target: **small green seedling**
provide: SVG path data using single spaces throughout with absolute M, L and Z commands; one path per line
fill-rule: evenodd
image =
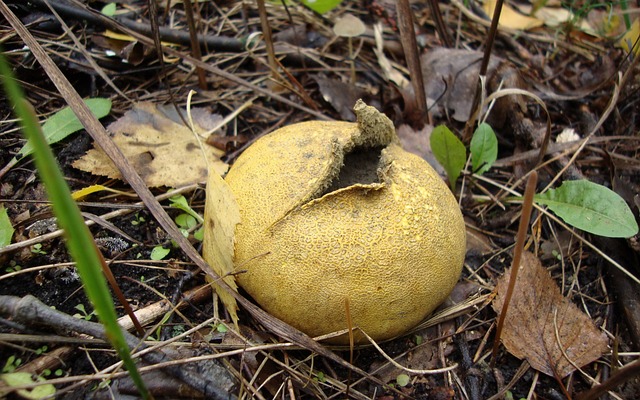
M 5 268 L 5 271 L 9 273 L 13 272 L 17 272 L 22 270 L 22 267 L 13 260 L 12 259 L 9 263 L 9 266 Z
M 64 371 L 61 369 L 59 368 L 52 372 L 50 369 L 46 369 L 42 371 L 41 376 L 46 378 L 51 376 L 60 377 L 64 375 Z
M 181 209 L 185 214 L 181 214 L 176 217 L 175 221 L 184 236 L 188 237 L 190 231 L 198 224 L 202 224 L 204 220 L 201 215 L 190 207 L 185 197 L 181 195 L 177 195 L 170 198 L 171 207 Z M 203 241 L 204 231 L 202 226 L 193 233 L 194 238 L 199 241 Z
M 176 217 L 174 221 L 175 221 L 177 225 L 184 237 L 189 238 L 189 233 L 199 222 L 191 215 L 186 213 L 182 213 Z
M 7 373 L 11 373 L 15 371 L 22 363 L 22 359 L 18 358 L 14 355 L 10 355 L 12 356 L 9 356 L 3 368 L 2 367 L 2 372 L 3 374 Z
M 410 382 L 411 379 L 410 378 L 407 374 L 399 374 L 396 379 L 396 382 L 399 387 L 403 387 L 407 386 Z
M 170 253 L 171 249 L 164 248 L 163 246 L 158 245 L 153 248 L 150 255 L 151 260 L 158 261 L 163 259 Z
M 170 206 L 181 210 L 188 214 L 194 218 L 200 223 L 204 223 L 204 219 L 194 210 L 190 207 L 185 197 L 181 195 L 176 195 L 169 198 L 171 204 Z
M 133 226 L 137 226 L 145 222 L 145 219 L 137 213 L 134 215 L 134 219 L 130 222 Z
M 47 254 L 46 251 L 42 250 L 42 245 L 41 243 L 37 243 L 33 245 L 32 245 L 30 249 L 31 253 L 36 254 L 44 255 Z
M 451 189 L 455 191 L 456 182 L 466 162 L 466 150 L 464 145 L 450 129 L 443 124 L 433 129 L 430 139 L 430 145 L 433 153 L 437 161 L 442 165 L 446 172 L 449 179 Z
M 101 13 L 106 16 L 112 17 L 115 15 L 116 9 L 116 3 L 108 3 L 102 8 Z
M 75 314 L 74 313 L 73 317 L 86 320 L 87 321 L 89 321 L 96 315 L 95 310 L 88 314 L 83 304 L 79 304 L 74 307 L 74 308 L 80 312 Z
M 606 237 L 627 238 L 638 234 L 638 226 L 634 216 L 628 205 L 618 194 L 603 186 L 586 180 L 566 181 L 559 187 L 534 196 L 534 201 L 538 204 L 545 205 L 568 224 L 590 233 Z M 448 176 L 452 190 L 455 190 L 455 184 L 466 162 L 466 150 L 462 142 L 445 125 L 440 125 L 433 130 L 430 140 L 432 150 L 435 157 L 444 168 Z M 497 158 L 498 144 L 496 136 L 492 128 L 487 123 L 481 123 L 474 133 L 470 145 L 473 173 L 482 174 L 490 169 Z
M 430 140 L 431 149 L 436 159 L 444 168 L 449 178 L 451 188 L 455 191 L 455 184 L 466 163 L 467 157 L 467 152 L 463 143 L 450 129 L 443 125 L 441 125 L 433 129 Z M 489 170 L 497 158 L 498 152 L 498 142 L 494 130 L 486 123 L 481 123 L 473 134 L 469 149 L 471 154 L 473 172 L 480 175 Z
M 315 377 L 313 379 L 318 382 L 323 383 L 327 382 L 326 381 L 326 378 L 324 373 L 322 371 L 318 371 L 320 372 L 317 372 Z
M 47 384 L 45 379 L 40 376 L 36 376 L 28 372 L 14 372 L 0 375 L 0 381 L 11 387 L 20 387 L 37 384 L 37 386 L 35 386 L 30 389 L 18 389 L 16 392 L 21 398 L 28 399 L 52 398 L 56 392 L 55 386 L 51 384 Z

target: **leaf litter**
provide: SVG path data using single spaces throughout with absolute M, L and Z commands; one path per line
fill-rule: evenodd
M 124 154 L 149 187 L 169 186 L 174 187 L 206 181 L 209 168 L 219 174 L 224 174 L 229 166 L 219 158 L 225 153 L 211 146 L 201 146 L 194 134 L 202 134 L 222 118 L 215 117 L 203 109 L 192 109 L 191 112 L 194 116 L 195 133 L 181 122 L 175 110 L 145 102 L 139 103 L 107 128 L 114 142 Z M 122 179 L 119 171 L 102 150 L 94 147 L 72 164 L 75 168 L 114 179 Z
M 563 296 L 554 280 L 535 255 L 529 252 L 523 252 L 522 259 L 513 297 L 507 311 L 502 338 L 503 344 L 510 353 L 518 358 L 527 360 L 533 368 L 548 375 L 563 378 L 577 369 L 598 359 L 609 350 L 607 337 L 600 329 L 596 327 L 590 317 L 581 311 L 567 298 Z M 498 281 L 496 288 L 497 295 L 492 304 L 494 310 L 500 314 L 509 282 L 510 268 Z
M 621 52 L 613 47 L 619 32 L 608 40 L 595 40 L 583 34 L 584 30 L 576 25 L 572 16 L 572 25 L 566 24 L 556 30 L 542 27 L 527 32 L 521 31 L 516 38 L 501 35 L 502 46 L 496 46 L 491 58 L 513 61 L 517 67 L 511 69 L 527 80 L 527 84 L 541 92 L 553 116 L 556 130 L 560 131 L 565 125 L 573 127 L 579 132 L 589 131 L 588 122 L 599 118 L 610 93 L 604 88 L 585 87 L 587 77 L 598 83 L 602 83 L 616 72 L 616 68 L 625 69 Z M 509 186 L 511 177 L 519 178 L 518 169 L 529 170 L 513 161 L 520 151 L 529 152 L 535 142 L 509 129 L 501 129 L 490 121 L 499 139 L 500 161 L 481 177 L 464 175 L 464 185 L 458 185 L 461 207 L 465 208 L 468 230 L 478 234 L 481 240 L 477 244 L 469 242 L 470 252 L 476 255 L 468 255 L 466 264 L 471 274 L 464 281 L 480 283 L 484 289 L 491 288 L 495 278 L 495 269 L 502 269 L 501 251 L 512 242 L 513 219 L 519 209 L 493 188 L 494 183 Z M 316 63 L 303 64 L 308 60 L 316 61 L 334 82 L 350 82 L 345 63 L 348 58 L 344 39 L 336 41 L 329 22 L 346 12 L 353 13 L 358 6 L 344 2 L 344 6 L 328 15 L 324 20 L 294 4 L 290 8 L 291 16 L 287 17 L 285 12 L 274 3 L 268 4 L 270 21 L 275 32 L 293 31 L 296 40 L 284 40 L 275 44 L 278 55 L 283 51 L 282 68 L 291 68 L 292 74 L 301 81 L 323 113 L 329 117 L 340 118 L 341 105 L 334 101 L 325 102 L 320 85 L 316 88 L 313 77 L 317 70 L 311 67 Z M 380 39 L 376 38 L 376 49 L 372 48 L 371 36 L 367 33 L 353 42 L 358 45 L 354 58 L 359 71 L 354 88 L 365 88 L 379 100 L 389 114 L 396 113 L 394 120 L 397 124 L 403 124 L 401 89 L 412 77 L 406 74 L 401 53 L 393 49 L 399 45 L 395 28 L 395 2 L 380 1 L 377 12 L 372 3 L 369 16 L 365 10 L 356 10 L 368 25 L 380 26 Z M 483 307 L 461 317 L 469 319 L 452 334 L 455 339 L 461 338 L 461 343 L 450 344 L 451 335 L 436 333 L 427 340 L 433 340 L 433 353 L 418 343 L 408 358 L 399 361 L 403 365 L 420 369 L 414 362 L 422 356 L 436 367 L 457 362 L 464 357 L 460 347 L 467 342 L 473 358 L 471 363 L 466 365 L 462 362 L 454 373 L 465 379 L 475 377 L 484 381 L 482 391 L 474 391 L 467 380 L 461 381 L 459 393 L 456 387 L 456 397 L 468 395 L 469 398 L 487 398 L 500 383 L 495 381 L 492 374 L 481 368 L 482 338 L 489 333 L 495 313 Z M 621 94 L 627 93 L 626 101 L 617 102 L 624 119 L 610 118 L 602 131 L 602 140 L 587 147 L 588 153 L 576 160 L 576 165 L 589 179 L 600 182 L 609 180 L 605 170 L 607 160 L 599 151 L 607 152 L 613 162 L 620 163 L 625 160 L 626 164 L 611 165 L 613 180 L 623 179 L 625 187 L 631 194 L 627 201 L 634 202 L 633 212 L 637 215 L 638 198 L 637 194 L 637 145 L 631 128 L 637 125 L 637 115 L 628 112 L 635 101 L 626 87 Z M 276 382 L 273 397 L 285 379 L 291 379 L 293 394 L 299 394 L 301 398 L 344 397 L 344 383 L 348 386 L 352 383 L 339 369 L 335 374 L 330 363 L 317 362 L 321 357 L 311 357 L 310 361 L 300 358 L 301 351 L 283 353 L 292 367 L 271 366 L 271 372 L 265 374 L 260 362 L 264 355 L 260 352 L 248 352 L 240 356 L 222 355 L 232 364 L 248 360 L 251 355 L 259 357 L 256 363 L 244 363 L 247 375 L 258 378 L 252 380 L 256 396 L 265 395 L 268 384 Z M 276 127 L 310 117 L 293 109 L 279 106 L 272 100 L 264 96 L 247 113 L 237 120 L 237 136 L 220 136 L 218 146 L 231 153 L 238 142 L 245 142 Z M 588 250 L 576 249 L 576 241 L 562 238 L 569 233 L 562 228 L 558 233 L 558 240 L 552 240 L 548 231 L 543 230 L 540 236 L 542 245 L 548 242 L 544 261 L 582 262 L 579 276 L 582 280 L 585 274 L 599 274 L 594 261 L 600 259 Z M 483 35 L 488 24 L 468 17 L 471 11 L 463 8 L 458 1 L 440 2 L 439 7 L 447 12 L 447 24 L 452 33 L 458 27 L 461 48 L 478 49 L 478 34 Z M 223 23 L 218 24 L 216 11 L 202 7 L 202 22 L 208 26 L 209 32 L 217 31 L 221 38 L 239 40 L 246 31 L 260 31 L 254 20 L 246 21 L 243 14 L 226 7 L 232 3 L 221 2 L 220 6 L 224 14 Z M 210 76 L 210 92 L 201 92 L 198 101 L 206 102 L 216 109 L 237 109 L 238 102 L 256 94 L 225 80 Z M 609 318 L 611 310 L 601 292 L 605 287 L 615 295 L 619 294 L 618 280 L 606 282 L 607 274 L 602 273 L 601 281 L 582 292 L 595 320 L 606 319 L 606 329 L 617 329 L 622 319 L 616 315 Z M 212 63 L 240 76 L 250 76 L 257 79 L 266 71 L 245 68 L 266 55 L 259 45 L 240 56 L 232 52 L 228 53 L 219 51 L 212 54 Z M 188 48 L 178 47 L 186 58 L 177 58 L 167 65 L 169 72 L 167 84 L 175 89 L 180 102 L 185 92 L 196 85 L 188 59 Z M 137 98 L 140 88 L 137 84 L 148 79 L 148 68 L 153 67 L 154 59 L 141 52 L 137 60 L 129 57 L 129 62 L 113 65 L 114 71 L 127 71 L 118 78 L 122 82 L 129 77 L 134 77 L 128 93 L 131 98 Z M 469 96 L 439 91 L 431 100 L 435 101 L 433 125 L 444 123 L 459 137 L 460 125 L 449 117 L 457 111 L 454 100 L 469 101 Z M 440 45 L 430 26 L 430 12 L 423 3 L 414 3 L 418 40 L 424 40 L 424 57 L 438 51 L 433 48 Z M 558 387 L 553 380 L 543 375 L 528 388 L 530 381 L 527 375 L 516 380 L 517 386 L 506 386 L 515 397 L 525 397 L 528 389 L 534 397 L 552 397 L 548 391 Z M 453 386 L 443 377 L 412 376 L 410 388 L 404 394 L 417 398 L 432 389 L 450 388 L 453 397 Z M 476 56 L 477 62 L 459 61 L 455 67 L 426 77 L 439 82 L 446 82 L 446 88 L 452 90 L 469 66 L 479 64 L 480 57 Z M 597 380 L 604 380 L 607 364 L 623 364 L 629 361 L 628 356 L 621 356 L 619 361 L 608 354 L 585 370 Z M 391 390 L 369 382 L 366 386 L 376 391 L 369 392 L 363 384 L 350 386 L 349 394 L 358 399 L 372 393 L 377 398 L 392 398 Z M 246 347 L 247 339 L 254 343 L 271 343 L 277 335 L 269 336 L 270 327 L 259 328 L 263 341 L 256 340 L 246 332 L 256 322 L 249 318 L 243 318 L 241 347 Z M 16 237 L 23 237 L 24 227 L 18 221 L 19 212 L 26 212 L 22 202 L 6 201 L 11 219 L 16 225 Z M 411 131 L 405 142 L 410 142 L 424 158 L 428 151 L 429 139 Z M 409 337 L 383 344 L 394 355 L 410 350 L 413 345 Z M 157 88 L 153 82 L 142 89 L 150 92 L 143 97 L 158 102 L 166 100 L 166 87 L 154 92 Z M 500 358 L 497 372 L 508 376 L 512 373 L 513 357 L 505 351 Z M 571 395 L 591 384 L 576 373 L 568 382 Z M 82 174 L 68 176 L 72 185 L 93 183 L 98 179 Z M 19 186 L 11 181 L 2 181 L 3 198 L 8 199 Z M 366 367 L 369 353 L 365 350 L 357 350 L 354 364 Z M 609 23 L 610 10 L 600 7 L 588 12 L 588 18 L 599 12 L 604 23 Z M 188 202 L 200 213 L 201 190 L 196 190 Z M 564 93 L 580 103 L 559 103 L 555 93 Z M 556 165 L 562 161 L 547 164 L 544 172 L 552 175 L 561 169 Z M 189 322 L 200 323 L 202 315 L 209 316 L 212 302 L 208 301 L 204 312 Z M 471 93 L 477 82 L 470 71 L 471 80 L 461 93 Z M 602 58 L 611 65 L 607 68 L 602 68 L 588 56 Z M 12 289 L 19 286 L 25 291 L 32 290 L 32 286 L 16 285 L 13 279 L 4 287 Z M 38 279 L 44 290 L 52 283 L 42 274 Z M 46 103 L 36 105 L 38 113 L 49 113 Z M 47 241 L 41 248 L 51 254 L 55 247 Z M 334 99 L 344 93 L 339 89 L 328 91 Z M 623 328 L 620 342 L 622 346 L 629 346 Z M 95 33 L 93 42 L 96 48 L 106 50 L 105 45 L 97 42 Z M 106 93 L 104 97 L 113 97 L 116 107 L 121 103 L 119 97 Z M 207 341 L 193 344 L 215 347 L 218 343 Z M 538 120 L 530 106 L 528 115 L 534 123 Z M 29 171 L 25 168 L 11 172 L 10 177 Z M 535 16 L 548 24 L 550 18 L 542 17 L 540 10 Z M 304 390 L 297 386 L 298 377 L 304 381 Z M 558 229 L 552 221 L 543 219 L 552 229 Z M 184 126 L 180 118 L 170 117 L 172 121 Z M 26 246 L 24 253 L 39 257 L 43 255 L 31 253 Z M 388 381 L 394 380 L 401 371 L 395 371 Z M 231 237 L 216 233 L 225 242 Z M 482 200 L 482 194 L 489 194 L 491 200 Z M 156 242 L 165 240 L 166 236 L 151 239 Z M 178 23 L 182 23 L 179 11 L 175 16 Z M 144 306 L 143 298 L 132 296 Z M 279 380 L 269 378 L 272 374 L 278 377 L 286 377 Z M 444 325 L 436 321 L 439 333 Z M 31 190 L 34 184 L 26 184 L 24 188 Z M 624 24 L 620 18 L 617 24 L 622 29 Z M 576 8 L 582 18 L 586 12 Z M 8 152 L 12 156 L 18 149 L 14 148 Z M 146 279 L 151 276 L 149 271 L 145 271 Z M 455 348 L 450 357 L 448 348 Z M 121 54 L 110 62 L 126 56 Z M 66 149 L 67 143 L 56 147 Z M 123 197 L 119 196 L 117 201 L 127 201 Z M 493 83 L 499 83 L 504 79 L 498 78 Z M 197 337 L 200 332 L 196 332 L 190 338 Z M 523 6 L 518 4 L 518 10 L 523 11 Z M 506 107 L 507 114 L 514 109 Z M 129 219 L 124 219 L 125 225 L 129 225 Z M 302 63 L 292 64 L 300 58 Z M 214 214 L 223 215 L 218 209 Z M 294 49 L 286 43 L 298 46 Z M 572 30 L 578 27 L 582 32 Z M 134 68 L 138 62 L 141 68 Z M 69 58 L 72 66 L 74 58 Z M 432 368 L 426 364 L 422 368 Z M 490 84 L 489 92 L 494 91 Z M 165 113 L 172 110 L 164 108 Z M 461 19 L 462 25 L 456 25 Z

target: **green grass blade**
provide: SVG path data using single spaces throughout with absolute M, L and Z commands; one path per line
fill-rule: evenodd
M 7 95 L 13 105 L 24 134 L 33 146 L 35 163 L 45 187 L 58 223 L 65 233 L 66 244 L 70 254 L 76 263 L 76 267 L 83 283 L 85 292 L 93 305 L 112 345 L 119 355 L 142 396 L 146 399 L 151 397 L 133 360 L 121 329 L 117 322 L 117 316 L 105 278 L 100 267 L 103 260 L 90 232 L 84 221 L 59 168 L 52 151 L 46 141 L 31 105 L 26 101 L 21 89 L 15 81 L 6 59 L 0 53 L 0 75 Z

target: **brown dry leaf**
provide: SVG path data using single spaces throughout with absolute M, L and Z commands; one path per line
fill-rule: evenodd
M 331 79 L 321 74 L 312 77 L 317 83 L 324 100 L 330 104 L 340 115 L 342 120 L 354 122 L 356 119 L 353 110 L 354 105 L 358 99 L 366 98 L 368 94 L 366 91 L 352 84 L 343 82 L 336 79 Z
M 218 275 L 233 289 L 237 291 L 237 285 L 235 281 L 233 260 L 235 240 L 235 229 L 240 220 L 240 214 L 239 207 L 229 186 L 218 173 L 212 171 L 207 182 L 206 193 L 206 201 L 204 219 L 203 257 Z M 212 282 L 217 293 L 230 315 L 236 327 L 238 322 L 236 300 L 216 283 Z
M 149 187 L 168 186 L 176 187 L 197 182 L 204 182 L 207 178 L 208 165 L 218 174 L 224 174 L 229 166 L 219 159 L 223 152 L 210 146 L 203 146 L 207 161 L 194 134 L 189 128 L 173 119 L 171 114 L 163 111 L 152 103 L 139 103 L 122 117 L 108 127 L 114 142 L 127 158 Z M 75 168 L 98 175 L 116 179 L 122 179 L 119 171 L 105 153 L 100 149 L 94 148 L 72 164 Z M 197 132 L 203 132 L 207 129 L 203 125 L 205 110 L 193 109 Z
M 421 63 L 428 105 L 434 116 L 448 115 L 449 110 L 453 111 L 452 118 L 460 122 L 467 122 L 472 112 L 474 98 L 478 83 L 478 76 L 483 53 L 476 51 L 461 49 L 435 48 L 421 56 Z M 488 66 L 486 88 L 489 94 L 499 89 L 513 88 L 526 89 L 526 85 L 513 64 L 496 56 L 492 56 Z M 491 111 L 488 122 L 494 129 L 499 128 L 503 125 L 507 115 L 513 115 L 518 109 L 526 106 L 524 99 L 518 95 L 514 95 L 499 98 Z
M 479 70 L 483 55 L 481 52 L 462 49 L 434 48 L 424 54 L 421 58 L 422 73 L 425 78 L 425 90 L 429 108 L 435 116 L 445 115 L 449 109 L 453 111 L 453 119 L 465 123 L 471 115 L 474 97 L 477 86 Z M 497 57 L 491 57 L 488 68 L 489 74 L 496 70 L 502 60 Z M 436 103 L 436 107 L 431 106 Z
M 445 177 L 446 173 L 443 167 L 435 158 L 431 149 L 430 141 L 430 137 L 434 127 L 431 125 L 425 125 L 422 129 L 418 130 L 414 129 L 410 125 L 402 124 L 396 129 L 401 145 L 405 150 L 421 157 L 429 163 L 441 176 Z
M 595 360 L 608 351 L 608 341 L 606 335 L 596 327 L 591 319 L 577 308 L 573 303 L 562 295 L 555 282 L 536 256 L 528 252 L 524 252 L 512 300 L 509 306 L 502 334 L 502 342 L 510 353 L 521 359 L 526 358 L 533 368 L 548 375 L 563 378 L 575 370 L 574 365 L 580 367 Z M 492 305 L 497 314 L 501 311 L 511 271 L 507 270 L 496 286 L 497 295 Z

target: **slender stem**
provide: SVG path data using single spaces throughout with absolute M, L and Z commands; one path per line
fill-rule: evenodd
M 415 33 L 413 19 L 413 14 L 408 0 L 399 0 L 396 4 L 398 19 L 398 24 L 407 65 L 411 75 L 411 82 L 413 87 L 416 105 L 416 118 L 413 122 L 420 124 L 419 128 L 422 128 L 427 118 L 427 110 L 426 97 L 423 79 L 422 70 L 420 64 L 419 53 Z
M 527 235 L 531 215 L 533 207 L 533 199 L 536 187 L 538 175 L 536 171 L 532 171 L 528 179 L 525 190 L 522 210 L 514 251 L 508 288 L 504 298 L 504 302 L 498 320 L 492 351 L 491 367 L 493 368 L 497 357 L 497 353 L 500 342 L 501 334 L 511 298 L 514 290 L 523 250 Z
M 195 21 L 193 7 L 190 0 L 184 0 L 183 3 L 188 26 L 191 44 L 191 51 L 194 58 L 200 60 L 202 59 L 202 55 L 200 45 L 198 40 L 197 29 Z M 196 71 L 198 76 L 199 86 L 202 90 L 206 90 L 207 86 L 206 75 L 205 70 L 198 66 L 196 66 Z
M 487 71 L 494 42 L 497 35 L 497 30 L 503 4 L 503 0 L 497 0 L 492 18 L 490 27 L 485 45 L 483 57 L 479 71 L 479 77 L 486 76 Z M 477 109 L 480 105 L 480 101 L 482 88 L 479 78 L 475 94 L 470 118 L 466 125 L 463 137 L 463 141 L 468 141 L 474 128 L 479 113 Z
M 271 75 L 275 82 L 280 81 L 278 72 L 278 64 L 276 61 L 275 53 L 272 36 L 271 28 L 268 21 L 268 16 L 264 0 L 257 0 L 258 9 L 259 13 L 261 26 L 266 48 L 268 61 L 269 66 L 271 70 Z
M 442 41 L 447 48 L 453 48 L 453 43 L 445 24 L 439 6 L 439 0 L 429 0 L 428 2 L 433 18 L 436 28 L 436 30 L 440 36 Z

